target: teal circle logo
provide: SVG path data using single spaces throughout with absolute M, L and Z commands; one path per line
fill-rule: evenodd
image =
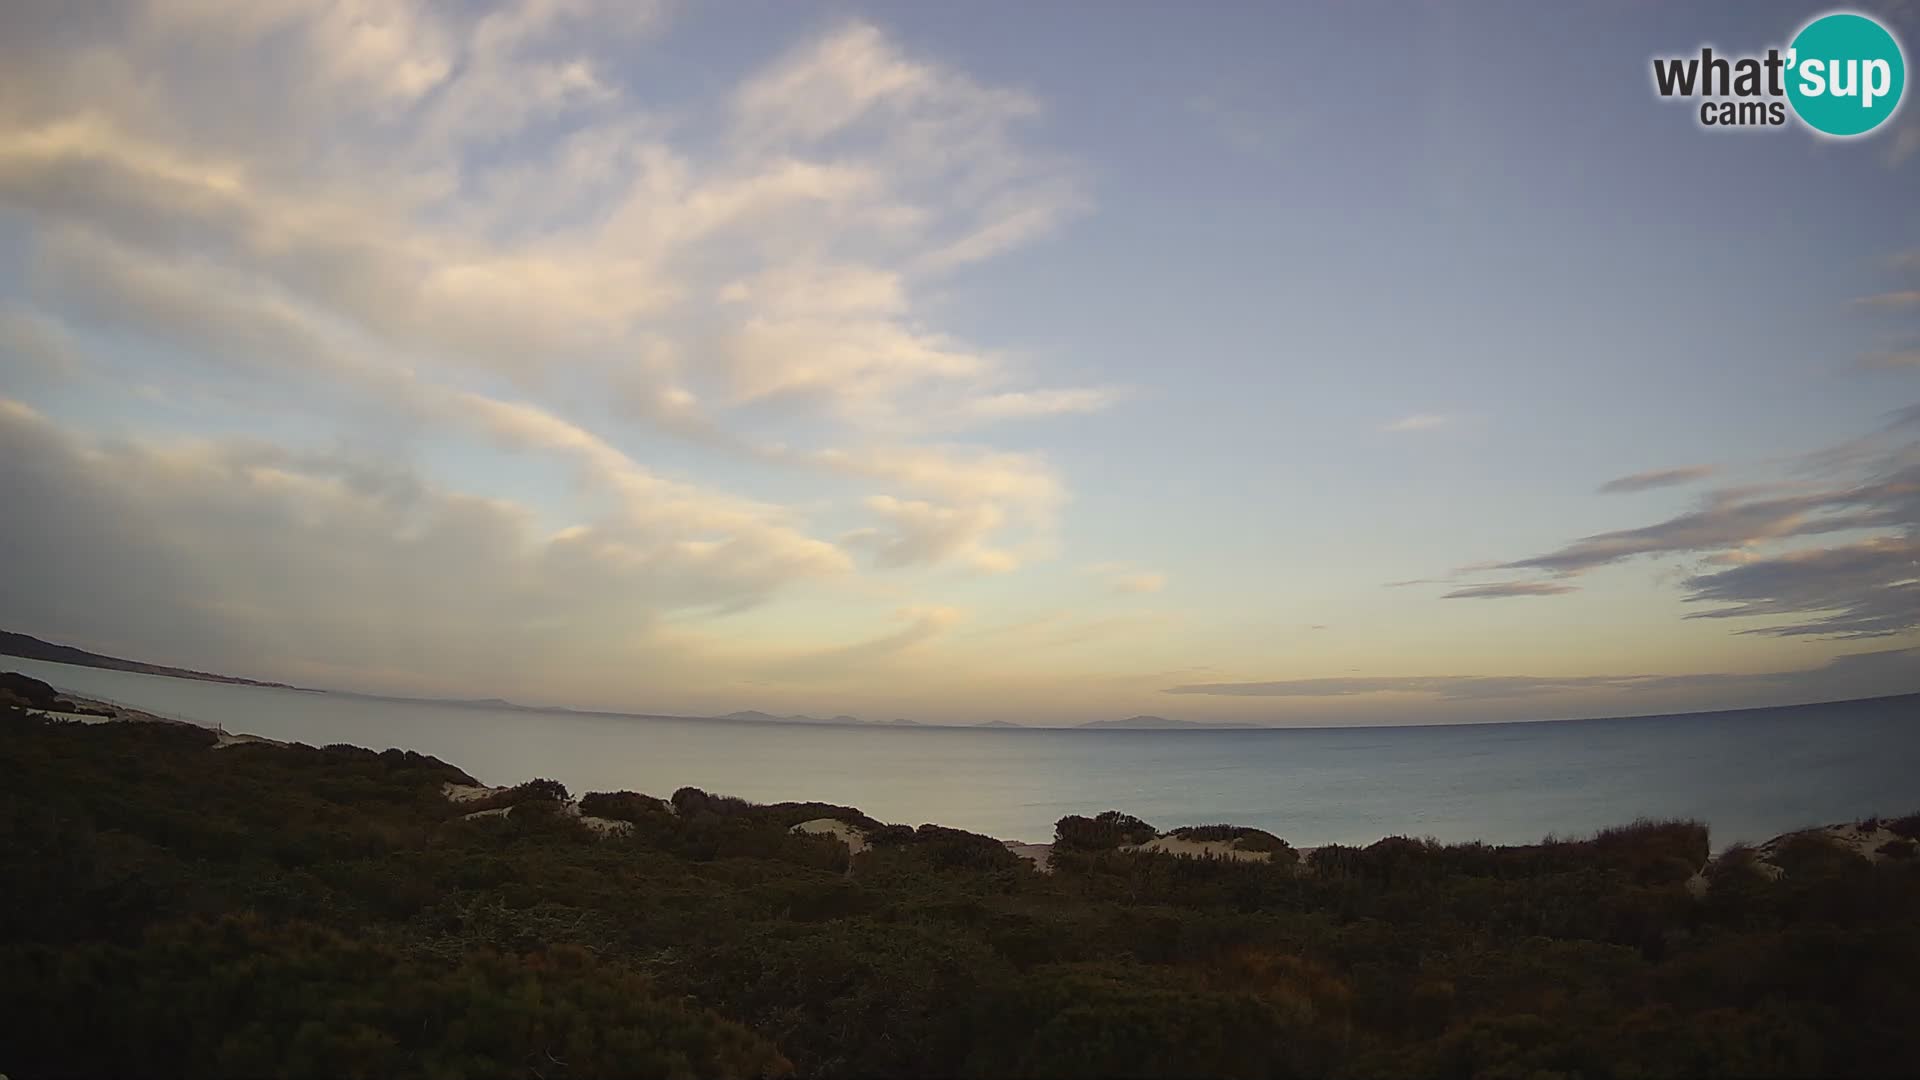
M 1875 20 L 1855 13 L 1843 12 L 1826 15 L 1807 24 L 1789 44 L 1787 95 L 1796 114 L 1813 129 L 1830 136 L 1849 137 L 1871 132 L 1894 114 L 1903 96 L 1905 77 L 1904 55 L 1896 39 Z

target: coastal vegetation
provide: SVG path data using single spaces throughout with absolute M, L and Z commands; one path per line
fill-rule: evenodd
M 1119 811 L 1061 819 L 1048 866 L 1038 868 L 991 838 L 935 825 L 892 825 L 830 803 L 756 804 L 699 790 L 573 794 L 549 779 L 489 790 L 454 765 L 410 751 L 252 743 L 218 746 L 215 734 L 182 724 L 55 722 L 6 706 L 0 718 L 0 1072 L 14 1079 L 137 1075 L 391 1077 L 1347 1076 L 1562 1077 L 1909 1075 L 1920 1060 L 1920 860 L 1911 856 L 1920 817 L 1880 822 L 1850 832 L 1905 851 L 1862 851 L 1818 831 L 1711 858 L 1708 831 L 1694 822 L 1648 822 L 1526 846 L 1448 845 L 1406 837 L 1299 852 L 1273 834 L 1210 823 L 1168 832 Z M 1192 845 L 1227 844 L 1261 858 L 1184 858 L 1140 846 L 1170 837 Z M 825 818 L 861 832 L 866 850 L 797 827 Z M 597 818 L 632 826 L 609 834 L 582 824 Z

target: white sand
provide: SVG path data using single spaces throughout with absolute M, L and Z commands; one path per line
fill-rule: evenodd
M 562 804 L 562 813 L 566 816 L 576 819 L 579 823 L 601 836 L 622 835 L 632 832 L 634 828 L 633 823 L 627 821 L 586 815 L 581 812 L 578 798 L 571 798 Z
M 31 713 L 51 719 L 66 721 L 76 721 L 92 724 L 116 722 L 148 722 L 180 725 L 197 726 L 186 721 L 160 716 L 107 701 L 84 696 L 55 686 L 59 696 L 79 707 L 112 710 L 116 715 L 110 717 L 94 715 L 29 709 Z
M 571 798 L 561 804 L 560 810 L 563 815 L 573 818 L 598 836 L 624 835 L 633 832 L 634 826 L 631 822 L 582 814 L 577 798 Z M 505 787 L 488 787 L 447 782 L 442 785 L 443 794 L 450 802 L 461 803 L 477 801 L 510 790 Z M 514 807 L 508 806 L 472 812 L 462 816 L 462 820 L 509 816 Z
M 578 819 L 581 824 L 601 836 L 624 835 L 632 832 L 635 826 L 629 821 L 585 815 L 580 815 Z
M 1878 848 L 1891 842 L 1904 839 L 1880 822 L 1870 829 L 1858 821 L 1802 830 L 1773 838 L 1756 849 L 1760 862 L 1781 870 L 1772 860 L 1774 855 L 1791 839 L 1801 836 L 1813 836 L 1853 852 L 1873 863 L 1887 861 L 1890 857 L 1879 853 Z
M 1050 859 L 1052 844 L 1030 844 L 1018 841 L 1003 841 L 1004 846 L 1015 855 L 1032 863 L 1039 872 L 1051 873 Z
M 1702 871 L 1697 871 L 1686 880 L 1684 886 L 1689 894 L 1696 899 L 1702 899 L 1707 895 L 1710 889 L 1710 882 Z
M 857 855 L 867 850 L 869 846 L 865 832 L 857 827 L 832 818 L 820 818 L 801 823 L 792 827 L 792 832 L 810 835 L 830 835 L 840 840 L 847 845 L 850 855 Z
M 443 796 L 452 802 L 459 803 L 481 800 L 509 790 L 505 787 L 490 787 L 475 785 L 464 785 L 447 782 L 442 785 Z
M 1129 852 L 1173 854 L 1180 857 L 1224 859 L 1234 861 L 1271 861 L 1271 852 L 1247 851 L 1238 847 L 1239 840 L 1194 841 L 1171 835 L 1165 835 L 1143 844 L 1122 846 L 1119 850 Z
M 27 709 L 27 713 L 44 719 L 67 722 L 77 722 L 85 724 L 99 724 L 123 722 L 122 717 L 108 717 L 90 714 L 70 713 L 49 710 Z
M 1903 838 L 1881 824 L 1869 829 L 1859 822 L 1849 822 L 1795 831 L 1775 837 L 1753 849 L 1755 857 L 1749 866 L 1753 872 L 1770 881 L 1776 881 L 1786 876 L 1786 870 L 1773 860 L 1790 839 L 1803 836 L 1810 836 L 1850 851 L 1873 863 L 1887 862 L 1892 858 L 1879 852 L 1881 846 Z M 1687 891 L 1697 898 L 1704 897 L 1711 887 L 1703 868 L 1684 883 Z
M 213 749 L 219 749 L 238 745 L 251 744 L 258 744 L 285 747 L 288 743 L 248 734 L 230 734 L 219 730 L 216 734 L 216 742 Z

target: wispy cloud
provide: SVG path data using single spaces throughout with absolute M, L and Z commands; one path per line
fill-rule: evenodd
M 1455 418 L 1448 414 L 1428 413 L 1420 413 L 1406 416 L 1382 425 L 1381 430 L 1388 432 L 1410 432 L 1432 430 L 1447 426 L 1455 422 Z
M 1510 581 L 1467 586 L 1445 593 L 1442 599 L 1494 599 L 1515 597 L 1556 595 L 1578 591 L 1576 586 L 1555 582 Z
M 1920 306 L 1920 290 L 1901 290 L 1860 298 L 1854 301 L 1857 305 L 1871 309 L 1898 310 Z
M 1865 359 L 1865 364 L 1870 367 L 1886 369 L 1920 368 L 1920 348 L 1907 348 L 1905 349 L 1885 350 L 1869 354 Z
M 1707 477 L 1717 471 L 1713 465 L 1695 465 L 1639 472 L 1605 482 L 1597 489 L 1599 493 L 1629 493 L 1685 484 Z
M 574 490 L 543 492 L 540 508 L 455 487 L 401 464 L 413 501 L 372 506 L 326 494 L 348 467 L 260 436 L 192 449 L 134 440 L 121 448 L 128 474 L 151 480 L 152 500 L 89 467 L 105 450 L 9 406 L 12 465 L 32 458 L 71 482 L 64 505 L 77 520 L 141 520 L 151 559 L 97 546 L 88 555 L 168 568 L 203 587 L 169 602 L 223 607 L 231 624 L 292 651 L 329 652 L 303 635 L 261 633 L 260 610 L 313 612 L 313 627 L 365 637 L 330 605 L 236 571 L 219 589 L 156 493 L 174 492 L 178 517 L 213 503 L 264 551 L 310 554 L 323 569 L 364 530 L 411 537 L 439 515 L 470 519 L 479 553 L 422 570 L 422 581 L 453 592 L 460 571 L 483 576 L 468 592 L 519 625 L 547 624 L 578 602 L 581 630 L 641 651 L 659 644 L 646 630 L 661 614 L 742 610 L 803 582 L 849 583 L 937 566 L 1004 572 L 1051 552 L 1067 486 L 1043 453 L 1001 444 L 994 427 L 1108 409 L 1124 391 L 1045 378 L 1045 358 L 992 351 L 938 326 L 924 296 L 956 275 L 1060 228 L 1090 205 L 1078 165 L 1038 143 L 1045 103 L 914 53 L 873 23 L 845 20 L 798 39 L 766 65 L 702 80 L 709 93 L 664 106 L 635 100 L 627 78 L 669 26 L 666 5 L 501 0 L 475 4 L 125 3 L 123 19 L 54 6 L 0 32 L 0 211 L 21 225 L 22 295 L 0 312 L 0 351 L 57 374 L 88 344 L 74 330 L 142 342 L 145 392 L 187 400 L 211 384 L 316 429 L 395 446 L 431 445 L 440 463 L 489 447 L 566 470 Z M 433 641 L 431 604 L 370 606 L 366 619 L 416 641 Z M 807 511 L 736 492 L 778 490 L 755 470 L 809 474 Z M 369 541 L 366 558 L 413 568 L 426 551 Z M 634 446 L 663 436 L 681 450 L 644 459 Z M 596 622 L 601 611 L 630 613 L 633 632 Z M 304 521 L 313 544 L 267 527 Z M 8 611 L 57 610 L 10 593 Z M 837 541 L 809 528 L 813 515 L 836 521 Z M 542 536 L 533 519 L 575 518 Z M 8 523 L 4 547 L 33 527 Z M 457 529 L 432 535 L 465 550 Z
M 1920 480 L 1920 443 L 1912 438 L 1920 423 L 1920 405 L 1896 411 L 1880 431 L 1790 463 L 1818 480 L 1717 489 L 1706 494 L 1698 508 L 1647 526 L 1591 535 L 1554 550 L 1485 569 L 1543 572 L 1547 579 L 1466 586 L 1448 597 L 1498 598 L 1566 591 L 1569 580 L 1599 568 L 1655 556 L 1690 555 L 1717 569 L 1679 578 L 1687 602 L 1719 606 L 1690 617 L 1777 620 L 1741 632 L 1779 636 L 1872 637 L 1920 630 Z M 1786 542 L 1860 532 L 1873 534 L 1864 539 L 1822 547 L 1781 547 Z
M 1813 636 L 1859 638 L 1893 635 L 1920 627 L 1920 541 L 1910 537 L 1883 537 L 1852 545 L 1783 554 L 1770 558 L 1747 558 L 1727 569 L 1688 577 L 1683 584 L 1690 602 L 1726 605 L 1713 610 L 1694 614 L 1690 618 L 1747 618 L 1788 617 L 1787 622 L 1744 629 L 1742 633 L 1789 637 Z
M 799 653 L 768 663 L 758 665 L 764 674 L 788 680 L 832 678 L 894 660 L 946 634 L 963 616 L 958 609 L 933 604 L 900 609 L 894 613 L 893 620 L 901 625 L 899 629 L 851 644 Z
M 1166 579 L 1164 574 L 1142 568 L 1130 563 L 1120 562 L 1104 562 L 1085 567 L 1086 572 L 1102 580 L 1108 588 L 1117 593 L 1141 594 L 1158 592 L 1165 587 Z

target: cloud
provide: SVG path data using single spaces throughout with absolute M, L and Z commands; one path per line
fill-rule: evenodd
M 1713 474 L 1717 468 L 1709 465 L 1694 465 L 1641 472 L 1620 477 L 1604 483 L 1597 489 L 1599 493 L 1629 493 L 1689 483 Z
M 1383 425 L 1381 430 L 1389 432 L 1409 432 L 1431 430 L 1450 425 L 1453 421 L 1453 417 L 1443 414 L 1422 413 L 1409 415 Z
M 745 145 L 761 150 L 807 148 L 832 140 L 876 135 L 889 170 L 909 186 L 936 185 L 948 193 L 957 212 L 944 227 L 926 231 L 938 239 L 911 262 L 916 273 L 940 273 L 986 259 L 1045 235 L 1088 205 L 1073 169 L 1061 161 L 1018 147 L 1014 132 L 1040 115 L 1041 103 L 1019 91 L 983 86 L 959 72 L 905 55 L 875 27 L 856 20 L 792 51 L 736 90 L 732 104 L 734 124 Z M 917 215 L 909 219 L 918 227 L 927 220 Z
M 1885 501 L 1899 497 L 1901 485 L 1897 482 L 1836 491 L 1751 500 L 1729 499 L 1649 526 L 1589 536 L 1555 551 L 1499 565 L 1506 570 L 1542 570 L 1568 576 L 1644 555 L 1714 551 L 1758 542 L 1900 524 L 1898 512 Z
M 194 394 L 209 382 L 313 426 L 402 426 L 424 440 L 477 437 L 570 461 L 587 492 L 612 495 L 643 522 L 662 507 L 764 545 L 761 554 L 831 574 L 846 552 L 797 531 L 786 511 L 666 482 L 597 434 L 631 422 L 748 467 L 808 471 L 843 488 L 832 497 L 873 514 L 872 496 L 927 506 L 968 539 L 945 556 L 1000 570 L 1049 553 L 1066 485 L 1041 455 L 956 434 L 1095 411 L 1119 400 L 1118 388 L 1053 385 L 1033 363 L 982 348 L 930 323 L 920 296 L 928 280 L 1046 236 L 1088 205 L 1076 165 L 1033 144 L 1041 102 L 913 55 L 874 25 L 850 21 L 799 42 L 764 69 L 742 72 L 713 99 L 660 108 L 632 100 L 623 73 L 645 65 L 666 22 L 661 5 L 520 0 L 472 5 L 127 0 L 123 18 L 96 19 L 71 6 L 6 15 L 0 70 L 0 210 L 24 221 L 29 278 L 2 346 L 44 368 L 67 347 L 47 335 L 60 315 L 142 346 L 140 377 L 158 393 Z M 889 519 L 885 558 L 922 567 L 947 541 Z
M 1910 368 L 1920 368 L 1920 348 L 1907 348 L 1909 349 L 1887 350 L 1870 354 L 1865 358 L 1866 366 L 1891 369 Z
M 530 680 L 578 696 L 554 680 L 624 676 L 661 658 L 650 630 L 663 615 L 733 610 L 762 603 L 784 587 L 833 571 L 833 558 L 796 557 L 793 539 L 743 518 L 728 532 L 725 518 L 697 511 L 682 519 L 670 498 L 644 516 L 619 516 L 546 535 L 526 506 L 440 487 L 407 467 L 366 454 L 298 449 L 248 439 L 156 441 L 90 439 L 66 433 L 26 406 L 0 398 L 0 501 L 16 509 L 0 534 L 11 570 L 0 583 L 0 611 L 51 636 L 120 643 L 137 654 L 196 666 L 281 673 L 354 672 L 357 685 L 385 670 L 411 687 L 487 686 Z
M 894 613 L 893 620 L 904 624 L 900 629 L 850 644 L 801 653 L 757 666 L 766 675 L 791 680 L 829 678 L 887 663 L 940 637 L 962 620 L 963 614 L 956 608 L 934 605 L 921 605 L 900 609 Z
M 857 22 L 793 52 L 737 90 L 732 101 L 741 126 L 753 134 L 772 139 L 811 141 L 833 135 L 880 107 L 905 108 L 936 93 L 942 75 L 928 65 L 913 62 L 898 54 L 875 27 Z
M 1606 566 L 1652 556 L 1693 555 L 1708 569 L 1678 579 L 1686 602 L 1717 605 L 1690 618 L 1772 620 L 1740 632 L 1790 637 L 1862 638 L 1907 633 L 1920 628 L 1920 565 L 1916 565 L 1916 537 L 1920 535 L 1920 445 L 1911 435 L 1920 424 L 1920 405 L 1890 413 L 1888 424 L 1868 436 L 1801 457 L 1789 465 L 1815 480 L 1722 488 L 1706 493 L 1698 508 L 1650 525 L 1588 536 L 1543 554 L 1463 572 L 1533 570 L 1552 575 L 1548 580 L 1469 585 L 1447 596 L 1489 598 L 1566 591 L 1566 580 Z M 1866 538 L 1812 547 L 1806 541 L 1844 533 L 1867 533 Z
M 1492 599 L 1531 596 L 1555 595 L 1578 591 L 1575 586 L 1551 582 L 1508 581 L 1467 586 L 1445 593 L 1442 599 L 1460 599 L 1467 598 Z
M 1883 158 L 1890 167 L 1898 167 L 1920 151 L 1920 122 L 1909 122 L 1893 133 L 1893 138 L 1888 141 Z
M 1085 567 L 1086 572 L 1102 580 L 1112 592 L 1127 594 L 1142 594 L 1160 592 L 1166 585 L 1166 576 L 1161 573 L 1144 569 L 1130 563 L 1120 562 L 1104 562 Z
M 997 573 L 1016 569 L 1020 562 L 1014 555 L 988 547 L 983 541 L 1001 524 L 1001 512 L 989 503 L 958 507 L 940 506 L 924 501 L 912 501 L 875 495 L 867 500 L 867 508 L 885 523 L 882 527 L 859 530 L 841 539 L 844 547 L 871 550 L 876 567 L 893 568 L 957 561 L 982 572 Z
M 1848 638 L 1878 637 L 1920 629 L 1920 542 L 1910 537 L 1884 537 L 1852 545 L 1783 554 L 1770 558 L 1749 557 L 1724 570 L 1691 576 L 1683 582 L 1687 601 L 1728 605 L 1709 612 L 1696 613 L 1690 618 L 1752 618 L 1786 616 L 1805 620 L 1745 629 L 1742 633 L 1790 637 L 1821 636 Z
M 1102 411 L 1121 397 L 1120 391 L 1110 388 L 1081 388 L 1006 392 L 976 398 L 965 403 L 962 410 L 966 416 L 986 420 L 1029 418 Z
M 1420 694 L 1447 701 L 1492 701 L 1572 691 L 1606 691 L 1646 695 L 1688 690 L 1745 691 L 1782 691 L 1815 697 L 1858 697 L 1920 690 L 1920 649 L 1897 649 L 1840 656 L 1816 668 L 1754 674 L 1730 673 L 1603 675 L 1563 676 L 1371 676 L 1291 679 L 1273 681 L 1188 684 L 1166 688 L 1168 694 L 1240 697 L 1304 698 L 1336 698 L 1383 694 Z
M 30 372 L 44 376 L 64 377 L 73 375 L 84 366 L 82 351 L 63 325 L 36 312 L 15 308 L 0 308 L 0 357 L 5 357 L 11 370 Z
M 1920 306 L 1920 289 L 1890 292 L 1861 298 L 1854 301 L 1855 304 L 1872 309 L 1895 310 Z

